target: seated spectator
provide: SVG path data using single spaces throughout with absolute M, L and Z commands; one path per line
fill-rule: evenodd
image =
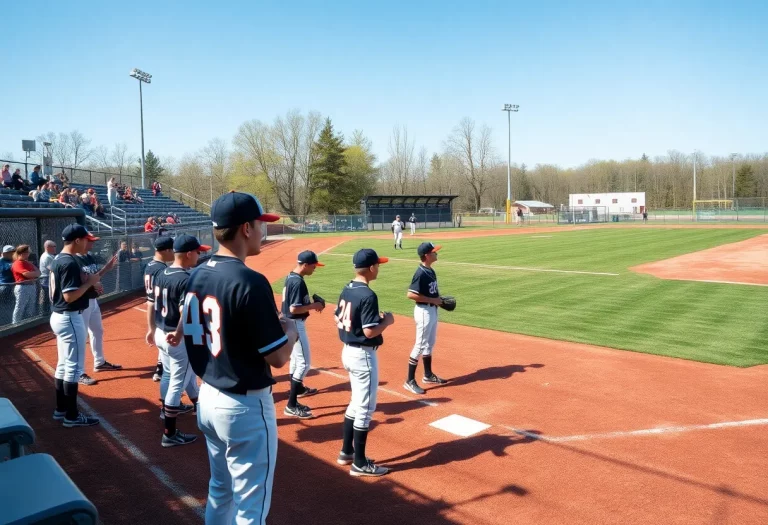
M 34 189 L 31 184 L 27 180 L 23 179 L 20 173 L 20 169 L 17 168 L 12 176 L 12 188 L 17 190 L 30 191 Z
M 34 168 L 29 180 L 32 184 L 32 185 L 37 187 L 42 180 L 48 182 L 46 178 L 42 176 L 41 169 L 42 169 L 40 165 L 36 165 Z
M 95 215 L 99 218 L 106 218 L 105 210 L 102 204 L 97 200 L 96 199 L 94 206 L 94 211 Z
M 130 186 L 127 186 L 124 190 L 122 194 L 122 198 L 124 201 L 133 203 L 134 201 L 132 190 Z
M 6 188 L 12 187 L 12 177 L 10 171 L 10 164 L 4 164 L 2 171 L 2 186 Z
M 81 203 L 81 207 L 85 210 L 87 214 L 92 216 L 95 211 L 94 205 L 91 197 L 87 192 L 83 192 L 80 198 Z
M 49 202 L 50 196 L 45 189 L 48 183 L 43 180 L 39 182 L 37 189 L 33 190 L 29 193 L 29 196 L 32 197 L 34 202 L 42 203 Z
M 49 192 L 48 193 L 50 201 L 55 201 L 59 198 L 60 191 L 59 187 L 52 182 L 46 184 L 45 191 Z
M 29 245 L 20 245 L 15 249 L 14 260 L 11 268 L 16 284 L 14 291 L 16 298 L 16 302 L 12 316 L 12 324 L 18 324 L 28 318 L 32 317 L 36 315 L 35 308 L 36 289 L 34 282 L 41 274 L 37 267 L 29 261 L 30 253 L 30 249 Z
M 61 187 L 62 188 L 69 188 L 69 180 L 65 173 L 63 171 L 57 175 L 58 180 Z
M 165 223 L 169 225 L 173 225 L 177 224 L 173 216 L 174 215 L 170 215 L 165 219 Z
M 156 181 L 152 183 L 152 191 L 154 196 L 158 196 L 162 194 L 162 187 L 160 183 Z
M 72 206 L 69 202 L 69 198 L 70 194 L 68 189 L 66 189 L 60 193 L 58 200 L 59 203 L 66 207 L 72 207 Z
M 144 232 L 146 233 L 153 232 L 157 230 L 157 225 L 154 218 L 150 216 L 144 226 Z

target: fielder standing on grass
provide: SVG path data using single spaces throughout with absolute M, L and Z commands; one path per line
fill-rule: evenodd
M 322 312 L 325 307 L 325 302 L 318 296 L 310 297 L 304 277 L 312 275 L 317 267 L 325 266 L 318 261 L 317 255 L 311 251 L 305 251 L 298 254 L 297 265 L 291 273 L 286 277 L 282 300 L 282 315 L 286 318 L 294 320 L 298 337 L 291 354 L 290 367 L 290 392 L 288 402 L 283 414 L 303 419 L 314 417 L 310 408 L 297 402 L 297 398 L 307 397 L 317 393 L 317 389 L 305 386 L 303 381 L 311 366 L 311 353 L 305 323 L 311 311 Z
M 421 243 L 417 250 L 421 263 L 414 274 L 407 293 L 407 298 L 415 302 L 414 315 L 416 326 L 416 341 L 408 360 L 408 374 L 407 379 L 403 386 L 407 390 L 416 394 L 424 394 L 425 390 L 414 379 L 420 356 L 423 362 L 424 369 L 423 382 L 430 384 L 444 384 L 448 382 L 437 376 L 432 370 L 432 353 L 436 340 L 438 320 L 438 307 L 455 308 L 455 300 L 451 297 L 440 298 L 436 273 L 432 267 L 438 258 L 438 251 L 442 248 L 429 242 Z
M 402 245 L 403 229 L 405 228 L 405 224 L 401 220 L 400 216 L 397 215 L 391 226 L 394 238 L 394 246 L 396 250 L 398 248 L 402 249 Z
M 94 372 L 121 370 L 123 366 L 107 362 L 104 356 L 103 343 L 104 332 L 100 307 L 97 299 L 103 292 L 103 287 L 100 281 L 96 286 L 88 290 L 85 295 L 88 299 L 89 304 L 82 314 L 83 319 L 89 334 L 91 350 L 94 360 Z M 96 258 L 91 252 L 95 241 L 100 238 L 91 236 L 86 239 L 86 253 L 77 255 L 82 271 L 88 274 L 98 274 L 100 279 L 113 268 L 117 260 L 117 254 L 111 257 L 109 261 L 101 268 Z M 79 383 L 87 386 L 94 385 L 97 381 L 84 372 L 79 379 Z
M 273 379 L 271 367 L 282 368 L 288 361 L 297 338 L 294 322 L 288 318 L 280 319 L 271 286 L 263 275 L 248 268 L 244 259 L 260 254 L 263 223 L 280 220 L 278 216 L 265 213 L 258 199 L 250 194 L 231 192 L 220 197 L 212 204 L 211 213 L 214 235 L 220 246 L 216 254 L 193 272 L 188 282 L 180 327 L 168 342 L 174 344 L 182 332 L 193 371 L 203 380 L 198 401 L 198 425 L 206 438 L 211 473 L 205 519 L 207 525 L 239 523 L 265 524 L 270 507 L 278 445 L 276 413 L 272 392 Z
M 74 224 L 65 227 L 62 233 L 64 247 L 51 266 L 50 273 L 49 290 L 51 295 L 52 309 L 50 325 L 56 337 L 58 356 L 55 374 L 56 406 L 53 416 L 54 420 L 63 420 L 63 426 L 67 428 L 98 425 L 100 420 L 79 412 L 77 403 L 78 391 L 78 381 L 84 369 L 87 329 L 81 313 L 88 307 L 87 291 L 99 283 L 99 273 L 89 275 L 82 273 L 76 255 L 86 253 L 88 239 L 95 240 L 82 225 Z
M 174 260 L 173 248 L 174 242 L 173 238 L 164 236 L 160 236 L 154 241 L 155 253 L 153 258 L 147 265 L 144 270 L 144 282 L 147 301 L 146 305 L 148 330 L 146 336 L 146 341 L 149 346 L 154 345 L 154 341 L 156 326 L 154 312 L 154 281 L 157 275 L 167 268 L 167 264 Z M 160 382 L 163 375 L 163 368 L 160 348 L 158 347 L 157 365 L 153 377 L 153 381 Z
M 181 308 L 183 304 L 191 270 L 197 266 L 200 253 L 211 250 L 211 246 L 201 245 L 195 236 L 181 234 L 176 237 L 173 244 L 174 258 L 173 264 L 157 274 L 154 280 L 153 308 L 156 328 L 153 340 L 160 351 L 163 367 L 163 374 L 160 384 L 160 394 L 163 401 L 161 417 L 164 421 L 164 430 L 160 445 L 167 448 L 191 443 L 198 439 L 196 435 L 181 432 L 176 426 L 177 416 L 195 409 L 199 393 L 196 376 L 191 367 L 184 341 L 180 340 L 177 345 L 171 346 L 167 341 L 167 334 L 176 331 L 180 324 Z M 193 404 L 189 406 L 181 403 L 181 397 L 184 390 Z
M 414 236 L 416 229 L 416 224 L 417 220 L 415 214 L 416 213 L 412 213 L 408 220 L 408 221 L 410 228 L 410 234 Z
M 336 463 L 350 466 L 350 475 L 357 477 L 366 476 L 377 477 L 388 473 L 388 468 L 377 465 L 366 456 L 366 446 L 370 422 L 375 411 L 378 385 L 378 367 L 377 350 L 383 343 L 382 332 L 395 321 L 391 313 L 380 313 L 377 294 L 369 288 L 369 283 L 377 278 L 380 264 L 386 263 L 388 259 L 379 257 L 373 249 L 362 249 L 354 254 L 353 261 L 356 277 L 342 290 L 334 316 L 340 340 L 344 343 L 342 354 L 342 364 L 349 374 L 351 389 L 351 399 L 345 413 L 342 448 Z

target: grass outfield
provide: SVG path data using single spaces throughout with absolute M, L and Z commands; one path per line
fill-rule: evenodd
M 441 312 L 441 320 L 446 322 L 714 363 L 746 367 L 768 363 L 768 324 L 764 322 L 764 312 L 768 299 L 768 288 L 761 287 L 663 280 L 629 271 L 629 267 L 751 238 L 764 232 L 749 230 L 713 230 L 595 229 L 444 241 L 436 267 L 441 293 L 455 295 L 459 304 L 455 313 Z M 351 254 L 362 246 L 375 248 L 380 255 L 395 258 L 381 268 L 380 277 L 373 286 L 379 296 L 381 308 L 410 316 L 414 304 L 404 296 L 418 261 L 415 251 L 418 242 L 404 238 L 405 251 L 394 250 L 390 241 L 352 238 L 320 258 L 328 265 L 307 279 L 309 290 L 335 302 L 344 283 L 352 278 Z M 491 266 L 552 270 L 559 272 L 503 269 Z M 282 289 L 282 281 L 273 285 L 278 294 Z

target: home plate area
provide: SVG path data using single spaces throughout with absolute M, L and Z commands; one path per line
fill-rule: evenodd
M 454 414 L 430 423 L 431 426 L 462 437 L 468 437 L 490 428 L 490 425 L 455 414 Z

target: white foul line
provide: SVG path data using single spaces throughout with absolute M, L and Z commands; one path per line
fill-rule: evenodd
M 342 244 L 343 244 L 346 242 L 348 242 L 348 240 L 344 240 L 334 245 L 327 249 L 322 251 L 317 254 L 318 255 L 327 254 L 325 253 L 329 252 Z M 329 255 L 333 255 L 335 254 L 331 254 Z
M 463 262 L 447 261 L 441 260 L 439 265 L 457 265 L 491 269 L 521 271 L 540 272 L 553 273 L 574 274 L 604 276 L 619 276 L 620 274 L 615 273 L 597 272 L 568 270 L 549 269 L 525 267 L 505 266 Z M 388 261 L 400 261 L 413 263 L 417 260 L 389 257 Z M 343 254 L 329 253 L 325 255 L 333 256 L 352 257 L 352 254 Z
M 83 411 L 99 419 L 101 427 L 136 460 L 145 467 L 168 489 L 187 506 L 192 509 L 201 520 L 205 518 L 205 507 L 196 499 L 188 493 L 180 486 L 174 482 L 166 472 L 152 463 L 150 459 L 132 442 L 91 407 L 82 397 L 78 397 L 78 402 Z M 23 351 L 33 360 L 39 363 L 52 377 L 56 371 L 36 353 L 30 349 L 24 347 Z
M 378 390 L 385 392 L 392 395 L 406 399 L 410 401 L 415 401 L 423 405 L 427 406 L 434 407 L 438 406 L 438 402 L 421 399 L 417 399 L 407 395 L 387 388 L 379 387 Z M 328 370 L 324 368 L 314 368 L 314 370 L 340 379 L 347 380 L 348 377 Z
M 148 310 L 144 309 L 134 306 L 136 307 L 133 307 L 133 309 L 140 311 L 144 313 L 148 312 L 146 311 Z
M 500 425 L 504 428 L 526 437 L 545 442 L 560 443 L 567 442 L 584 441 L 596 439 L 607 439 L 640 436 L 648 436 L 679 433 L 694 431 L 762 425 L 768 425 L 768 418 L 757 419 L 698 425 L 659 427 L 655 428 L 630 431 L 621 431 L 602 433 L 552 437 L 547 436 L 508 426 Z

